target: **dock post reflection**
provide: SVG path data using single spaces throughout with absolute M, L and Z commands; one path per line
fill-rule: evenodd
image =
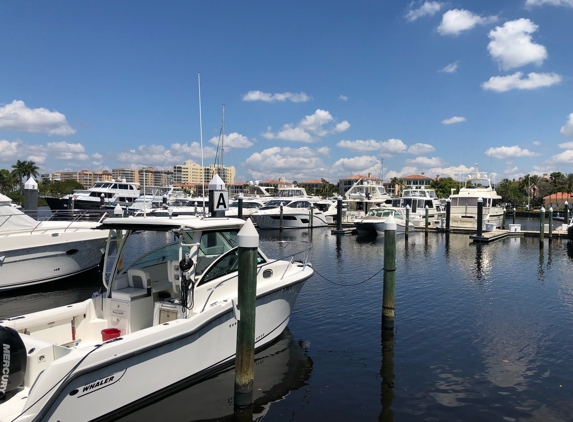
M 382 325 L 384 330 L 394 330 L 395 306 L 396 262 L 396 233 L 397 225 L 393 217 L 389 216 L 385 222 L 384 241 L 384 267 L 383 288 Z
M 394 331 L 382 329 L 381 337 L 382 343 L 382 360 L 380 372 L 381 382 L 381 402 L 382 408 L 377 421 L 384 422 L 394 422 L 394 416 L 392 408 L 394 394 L 394 381 L 395 377 L 394 370 Z

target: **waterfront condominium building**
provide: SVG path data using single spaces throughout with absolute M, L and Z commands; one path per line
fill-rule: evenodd
M 177 184 L 183 184 L 187 185 L 192 184 L 200 184 L 204 181 L 207 185 L 216 173 L 228 185 L 234 184 L 235 182 L 236 171 L 234 167 L 230 167 L 217 165 L 212 165 L 204 167 L 194 162 L 189 160 L 180 165 L 175 165 L 173 173 L 173 182 Z
M 139 170 L 130 168 L 118 168 L 112 170 L 112 178 L 116 180 L 124 180 L 128 183 L 140 183 L 139 176 Z

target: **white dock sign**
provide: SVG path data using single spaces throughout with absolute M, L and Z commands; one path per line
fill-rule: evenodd
M 225 211 L 229 209 L 228 192 L 226 191 L 216 191 L 214 194 L 214 208 L 213 206 L 214 211 Z

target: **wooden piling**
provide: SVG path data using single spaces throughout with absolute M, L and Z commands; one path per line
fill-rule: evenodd
M 24 208 L 25 212 L 33 218 L 37 219 L 38 217 L 37 213 L 38 195 L 38 185 L 33 176 L 30 176 L 28 180 L 25 182 L 24 189 Z
M 279 230 L 282 230 L 283 228 L 283 205 L 281 201 L 280 208 L 279 226 Z
M 405 234 L 408 235 L 409 233 L 410 212 L 410 206 L 408 205 L 406 205 L 406 219 Z
M 479 237 L 483 236 L 483 200 L 480 196 L 477 201 L 477 234 L 475 234 Z
M 337 230 L 339 233 L 342 229 L 342 197 L 339 195 L 337 199 Z
M 385 222 L 384 243 L 384 270 L 383 293 L 382 329 L 387 330 L 393 330 L 394 326 L 395 308 L 395 291 L 396 269 L 396 232 L 397 226 L 394 219 L 391 215 Z
M 513 211 L 513 224 L 515 224 L 516 218 L 516 209 L 514 206 Z
M 314 217 L 313 213 L 314 207 L 311 205 L 309 209 L 309 227 L 312 228 L 313 228 L 313 217 Z
M 429 223 L 429 208 L 426 204 L 425 209 L 425 232 L 428 233 Z
M 544 240 L 544 230 L 545 212 L 545 208 L 543 207 L 541 207 L 540 212 L 540 248 L 544 247 L 543 246 Z
M 506 210 L 507 209 L 503 208 L 502 219 L 502 226 L 501 228 L 505 230 L 506 228 Z
M 565 201 L 564 206 L 564 222 L 565 224 L 569 224 L 569 205 L 567 201 Z
M 255 325 L 256 307 L 257 262 L 259 235 L 249 218 L 237 235 L 238 253 L 238 310 L 235 316 L 238 321 L 237 328 L 237 345 L 235 365 L 234 405 L 236 409 L 252 405 L 254 376 Z
M 446 201 L 446 231 L 450 232 L 450 227 L 451 209 L 451 200 L 448 198 Z
M 548 226 L 549 237 L 550 241 L 552 239 L 553 229 L 553 208 L 551 207 L 549 208 L 548 223 L 549 223 Z
M 238 198 L 238 218 L 243 218 L 243 197 L 241 193 Z

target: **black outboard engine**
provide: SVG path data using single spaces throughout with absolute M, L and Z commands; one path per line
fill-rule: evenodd
M 27 363 L 27 355 L 25 346 L 17 331 L 8 327 L 0 326 L 0 355 L 1 359 L 0 376 L 0 400 L 4 399 L 7 393 L 19 387 L 24 380 Z

